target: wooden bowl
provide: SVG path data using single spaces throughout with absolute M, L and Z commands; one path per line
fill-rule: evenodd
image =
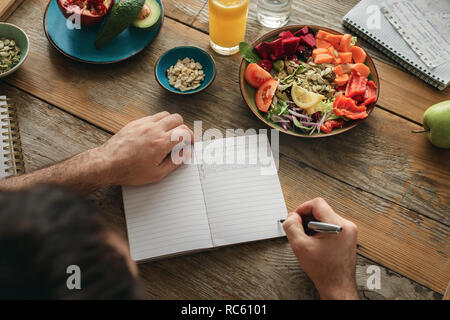
M 304 138 L 315 138 L 333 136 L 347 131 L 355 127 L 365 119 L 347 121 L 345 126 L 339 129 L 335 129 L 329 133 L 315 133 L 311 135 L 290 130 L 285 130 L 279 125 L 267 120 L 262 112 L 256 107 L 255 98 L 256 89 L 252 87 L 245 81 L 244 77 L 245 71 L 249 63 L 246 60 L 242 59 L 239 74 L 239 81 L 241 93 L 248 106 L 255 115 L 263 122 L 267 125 L 282 132 L 287 134 Z M 264 35 L 251 44 L 254 46 L 264 41 L 270 42 L 276 39 L 279 33 L 288 30 L 293 33 L 305 26 L 306 25 L 293 25 L 287 26 L 272 31 Z M 380 88 L 378 73 L 371 57 L 368 54 L 365 63 L 369 68 L 371 72 L 368 78 L 374 82 L 377 88 L 377 101 L 379 96 Z M 312 25 L 308 25 L 309 28 L 315 32 L 322 30 L 334 34 L 343 34 L 334 30 L 324 27 Z M 375 102 L 367 106 L 367 112 L 369 117 L 375 106 L 376 102 Z

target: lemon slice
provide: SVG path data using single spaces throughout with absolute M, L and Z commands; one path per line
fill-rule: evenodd
M 304 109 L 308 109 L 313 107 L 320 103 L 324 97 L 325 96 L 312 92 L 308 91 L 305 89 L 295 84 L 294 84 L 291 91 L 292 98 L 295 104 L 299 107 Z

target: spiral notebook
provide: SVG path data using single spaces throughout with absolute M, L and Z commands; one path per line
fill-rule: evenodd
M 287 211 L 271 150 L 266 135 L 256 135 L 261 138 L 256 142 L 255 136 L 235 137 L 195 143 L 193 159 L 196 163 L 182 165 L 159 183 L 137 187 L 123 187 L 124 206 L 131 256 L 137 262 L 234 244 L 284 236 L 285 235 L 279 220 L 287 215 Z M 223 155 L 236 155 L 235 159 L 255 158 L 257 150 L 267 150 L 266 163 L 251 161 L 237 161 L 233 164 L 218 164 L 208 160 L 204 152 L 218 146 L 217 150 L 224 150 Z M 257 149 L 255 143 L 259 143 Z
M 434 68 L 428 67 L 411 48 L 408 44 L 384 15 L 381 10 L 382 5 L 382 1 L 376 0 L 362 0 L 350 11 L 346 14 L 343 20 L 343 25 L 353 33 L 371 44 L 396 62 L 408 71 L 419 78 L 440 90 L 444 90 L 450 82 L 450 60 Z M 379 19 L 379 28 L 375 27 L 369 27 L 368 24 L 374 24 Z
M 15 108 L 10 103 L 6 96 L 0 96 L 0 133 L 1 137 L 0 160 L 0 178 L 16 175 L 24 172 L 24 166 L 20 139 L 19 128 Z

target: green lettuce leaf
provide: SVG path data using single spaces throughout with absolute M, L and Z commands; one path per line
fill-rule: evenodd
M 267 114 L 266 115 L 268 120 L 272 121 L 272 116 L 275 115 L 280 116 L 280 117 L 289 113 L 288 109 L 289 110 L 287 102 L 283 100 L 278 100 L 277 104 L 274 109 L 269 110 Z
M 245 42 L 241 42 L 239 45 L 239 50 L 241 55 L 244 59 L 250 63 L 258 63 L 261 59 L 256 51 L 253 47 L 253 46 Z

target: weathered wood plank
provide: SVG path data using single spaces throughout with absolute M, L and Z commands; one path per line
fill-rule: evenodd
M 2 2 L 0 4 L 0 22 L 3 22 L 7 20 L 7 19 L 14 11 L 23 1 L 24 0 L 2 0 Z
M 153 76 L 153 66 L 157 58 L 166 48 L 176 45 L 196 43 L 208 51 L 208 36 L 167 18 L 165 25 L 165 37 L 156 38 L 153 46 L 135 58 L 113 66 L 90 66 L 68 60 L 50 48 L 48 55 L 32 53 L 22 69 L 6 81 L 109 131 L 114 132 L 133 119 L 165 109 L 180 113 L 191 123 L 202 118 L 206 125 L 222 128 L 258 128 L 262 125 L 250 112 L 241 98 L 237 82 L 239 56 L 223 57 L 215 55 L 219 75 L 213 85 L 204 93 L 190 97 L 182 97 L 171 95 L 158 86 Z M 311 165 L 358 187 L 380 193 L 388 199 L 448 224 L 448 195 L 449 191 L 448 166 L 449 152 L 430 148 L 424 136 L 411 134 L 410 129 L 418 129 L 414 125 L 378 109 L 367 121 L 366 130 L 357 129 L 350 133 L 329 139 L 310 141 L 282 136 L 282 153 L 307 159 Z M 329 155 L 335 164 L 330 167 L 325 160 Z M 349 168 L 346 158 L 353 161 Z M 187 34 L 181 40 L 177 34 Z M 433 210 L 429 210 L 430 204 L 423 199 L 431 202 Z M 44 36 L 35 34 L 37 38 Z
M 448 242 L 449 228 L 436 221 L 428 219 L 402 207 L 381 199 L 371 193 L 365 192 L 335 180 L 330 181 L 327 175 L 320 174 L 315 170 L 298 161 L 284 159 L 280 164 L 280 179 L 288 208 L 293 211 L 299 202 L 319 196 L 324 197 L 336 211 L 357 224 L 360 231 L 358 241 L 360 245 L 358 252 L 365 256 L 370 258 L 441 293 L 444 291 L 450 274 L 450 268 L 448 264 L 450 253 Z
M 207 6 L 207 2 L 202 3 L 197 0 L 187 0 L 183 1 L 163 1 L 164 10 L 165 12 L 165 16 L 171 17 L 171 18 L 188 25 L 192 25 L 195 20 L 197 16 L 205 5 Z
M 153 262 L 140 265 L 141 274 L 150 299 L 191 299 L 198 298 L 221 299 L 225 298 L 240 299 L 268 298 L 301 299 L 317 298 L 317 294 L 312 284 L 300 268 L 285 239 L 233 246 L 228 248 Z M 98 146 L 108 139 L 110 135 L 92 126 L 7 85 L 0 83 L 0 93 L 11 97 L 18 110 L 20 127 L 27 171 L 31 171 L 64 159 L 84 150 Z M 381 266 L 381 290 L 368 290 L 366 286 L 367 274 L 367 267 L 376 263 L 359 256 L 357 264 L 357 281 L 361 298 L 372 299 L 438 299 L 442 297 L 427 288 Z M 91 198 L 104 213 L 113 228 L 126 238 L 120 188 L 109 188 L 95 193 Z M 320 184 L 310 194 L 289 200 L 290 206 L 294 206 L 302 199 L 320 194 Z M 295 191 L 301 182 L 294 182 L 289 176 L 282 181 Z M 316 173 L 323 181 L 332 180 L 326 176 Z M 305 180 L 309 177 L 306 173 Z
M 443 93 L 415 77 L 401 70 L 382 53 L 363 41 L 361 41 L 362 46 L 367 49 L 370 55 L 374 58 L 376 66 L 380 76 L 381 84 L 381 89 L 378 104 L 384 108 L 417 122 L 421 124 L 424 111 L 430 106 L 438 102 L 450 99 L 450 86 Z M 335 29 L 341 32 L 346 31 L 342 24 L 342 20 L 345 14 L 360 1 L 359 0 L 331 1 L 304 0 L 305 1 L 293 1 L 291 24 L 310 24 L 321 25 Z M 252 1 L 250 5 L 246 37 L 247 41 L 252 42 L 271 30 L 259 24 L 256 17 L 256 1 Z M 205 0 L 198 0 L 195 5 L 203 8 L 195 20 L 193 26 L 208 33 L 208 5 L 204 6 Z
M 450 300 L 450 281 L 449 283 L 443 297 L 443 300 Z

